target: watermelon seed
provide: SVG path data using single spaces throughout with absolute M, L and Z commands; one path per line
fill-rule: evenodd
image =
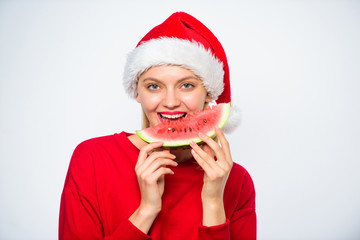
M 187 132 L 186 128 L 185 127 L 184 132 Z
M 172 132 L 175 132 L 175 128 L 172 128 Z
M 203 119 L 204 123 L 207 123 L 207 120 L 205 119 Z
M 189 128 L 190 132 L 192 132 L 192 128 Z

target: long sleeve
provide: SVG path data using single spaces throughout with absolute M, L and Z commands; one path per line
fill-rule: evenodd
M 228 217 L 227 222 L 221 225 L 209 227 L 201 226 L 199 228 L 199 240 L 256 240 L 256 223 L 255 200 L 255 191 L 253 182 L 249 174 L 246 172 L 243 177 L 243 179 L 240 194 L 238 198 L 239 200 L 236 206 L 235 212 L 234 210 L 231 216 L 226 216 Z M 233 189 L 234 191 L 233 186 L 228 186 L 230 193 Z M 235 190 L 234 193 L 233 199 L 237 195 Z M 225 198 L 225 203 L 227 202 Z
M 234 240 L 238 240 L 243 239 L 250 240 L 256 239 L 257 227 L 257 223 L 255 207 L 255 190 L 253 182 L 249 174 L 246 172 L 244 176 L 242 187 L 240 193 L 240 200 L 237 205 L 235 210 L 232 215 L 230 219 L 230 223 L 231 239 Z
M 199 240 L 228 240 L 232 239 L 230 235 L 230 222 L 228 218 L 226 222 L 226 223 L 220 225 L 214 226 L 209 227 L 201 225 L 199 228 Z
M 75 150 L 71 160 L 61 199 L 59 223 L 59 240 L 86 239 L 100 239 L 113 240 L 117 239 L 122 240 L 146 240 L 151 238 L 139 230 L 125 217 L 120 222 L 115 230 L 110 235 L 106 235 L 104 229 L 105 220 L 103 214 L 100 209 L 96 193 L 97 191 L 95 181 L 95 172 L 93 158 L 89 148 L 81 144 Z
M 111 236 L 104 236 L 102 226 L 101 220 L 98 215 L 95 201 L 75 190 L 69 188 L 65 188 L 62 195 L 61 202 L 60 222 L 59 229 L 59 240 L 84 239 L 98 239 L 113 240 L 117 239 L 122 240 L 146 240 L 151 238 L 142 232 L 133 225 L 128 219 L 124 219 L 119 225 L 115 231 Z

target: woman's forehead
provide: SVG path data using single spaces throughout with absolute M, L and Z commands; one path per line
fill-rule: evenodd
M 160 81 L 167 80 L 178 80 L 191 79 L 201 81 L 201 79 L 190 70 L 180 66 L 166 65 L 162 66 L 155 66 L 150 68 L 141 75 L 139 79 L 140 80 L 144 81 L 145 80 L 156 80 Z

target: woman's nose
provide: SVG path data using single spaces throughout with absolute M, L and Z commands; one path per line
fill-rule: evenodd
M 164 106 L 171 109 L 172 108 L 174 108 L 180 105 L 180 100 L 177 95 L 175 91 L 171 89 L 169 89 L 168 91 L 167 89 L 163 102 Z

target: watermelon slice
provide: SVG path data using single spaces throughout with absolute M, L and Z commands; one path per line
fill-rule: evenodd
M 163 142 L 163 147 L 176 147 L 189 145 L 191 141 L 198 143 L 202 140 L 198 137 L 199 132 L 207 135 L 210 137 L 215 137 L 215 127 L 223 128 L 228 118 L 230 110 L 230 103 L 222 103 L 193 114 L 189 114 L 180 120 L 176 121 L 164 121 L 160 124 L 135 132 L 139 137 L 145 141 L 150 143 L 159 141 Z

